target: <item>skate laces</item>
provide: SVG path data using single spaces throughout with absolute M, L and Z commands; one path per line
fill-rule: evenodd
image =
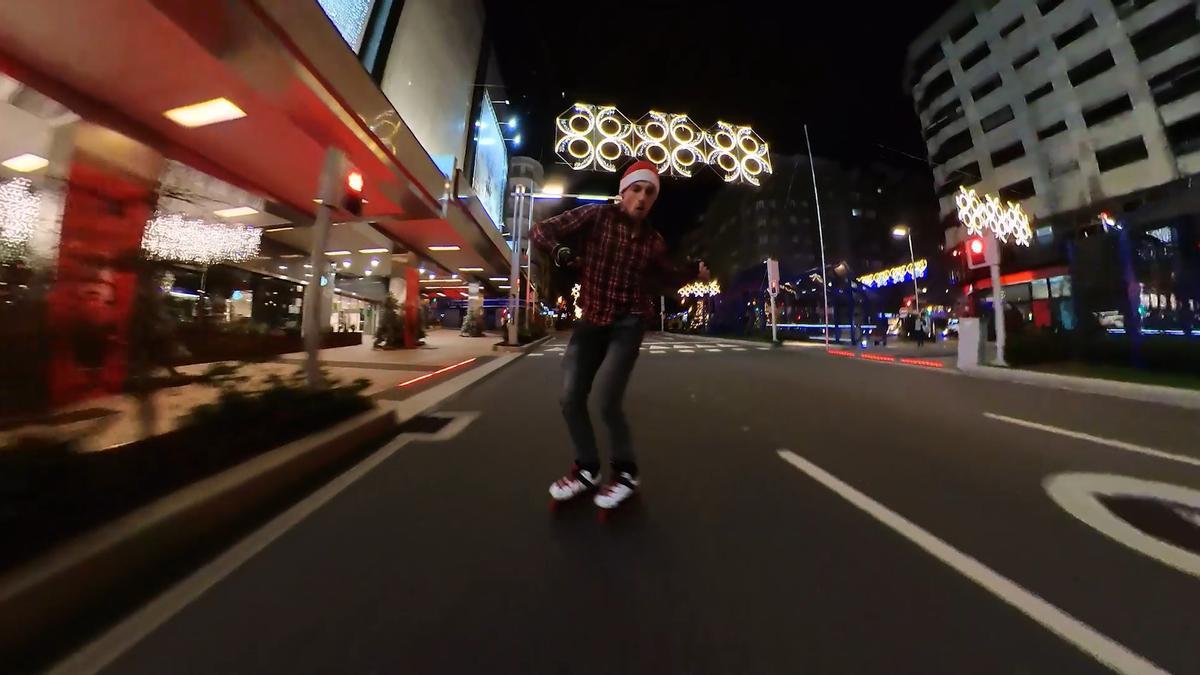
M 576 484 L 581 484 L 585 486 L 594 484 L 584 478 L 582 474 L 582 470 L 577 467 L 573 467 L 569 473 L 556 481 L 555 486 L 562 488 L 567 488 L 572 487 Z

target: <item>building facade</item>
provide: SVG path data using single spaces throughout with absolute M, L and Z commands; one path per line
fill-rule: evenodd
M 1196 219 L 1200 204 L 1190 185 L 1200 166 L 1200 24 L 1196 0 L 972 0 L 958 3 L 910 45 L 905 78 L 926 140 L 950 256 L 958 254 L 965 232 L 956 222 L 955 195 L 962 186 L 1018 203 L 1033 217 L 1036 236 L 1031 248 L 1003 252 L 1009 307 L 1037 326 L 1069 328 L 1097 317 L 1110 328 L 1124 330 L 1148 316 L 1163 324 L 1154 330 L 1189 330 L 1196 307 Z M 963 272 L 967 292 L 989 287 L 981 272 Z
M 236 0 L 211 6 L 180 0 L 82 3 L 67 14 L 50 6 L 0 6 L 0 339 L 10 351 L 0 370 L 0 413 L 46 410 L 121 390 L 136 358 L 146 357 L 137 340 L 160 334 L 159 317 L 174 317 L 179 332 L 201 332 L 193 344 L 212 346 L 211 329 L 262 349 L 296 351 L 302 324 L 320 332 L 370 333 L 377 306 L 390 292 L 415 313 L 424 297 L 464 297 L 474 281 L 497 293 L 495 279 L 508 276 L 509 248 L 500 227 L 507 172 L 502 84 L 485 37 L 482 0 Z M 362 201 L 328 203 L 355 176 Z M 321 212 L 334 223 L 321 235 Z M 496 122 L 481 134 L 483 119 Z

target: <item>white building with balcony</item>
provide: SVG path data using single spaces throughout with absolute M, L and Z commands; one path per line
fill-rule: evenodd
M 968 0 L 954 6 L 910 46 L 906 77 L 928 147 L 943 217 L 954 212 L 954 193 L 960 184 L 1020 202 L 1037 218 L 1074 210 L 1108 198 L 1120 197 L 1200 172 L 1200 25 L 1194 0 Z

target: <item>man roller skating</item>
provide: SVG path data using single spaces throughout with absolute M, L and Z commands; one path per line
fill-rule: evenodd
M 577 323 L 564 357 L 561 404 L 575 453 L 575 462 L 570 471 L 551 485 L 548 491 L 556 502 L 566 501 L 595 489 L 594 504 L 602 509 L 612 509 L 633 495 L 638 488 L 638 472 L 629 426 L 622 408 L 623 395 L 641 348 L 645 322 L 653 313 L 653 295 L 644 288 L 655 274 L 661 282 L 686 281 L 697 272 L 702 279 L 708 279 L 708 269 L 700 262 L 697 270 L 682 273 L 667 260 L 667 247 L 661 235 L 644 221 L 659 197 L 660 183 L 655 164 L 641 160 L 626 169 L 619 184 L 620 203 L 584 206 L 546 220 L 533 228 L 530 241 L 551 255 L 557 266 L 578 268 L 580 274 L 582 319 Z M 601 486 L 601 462 L 587 403 L 598 369 L 607 362 L 611 377 L 597 385 L 602 418 L 608 429 L 612 444 L 611 469 L 609 480 Z

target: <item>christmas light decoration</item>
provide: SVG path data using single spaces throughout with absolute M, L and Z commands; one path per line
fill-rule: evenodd
M 650 111 L 634 125 L 615 107 L 577 103 L 557 118 L 556 153 L 574 170 L 616 171 L 624 159 L 642 158 L 654 163 L 663 175 L 690 178 L 701 165 L 709 165 L 727 182 L 738 182 L 759 186 L 761 175 L 773 173 L 767 144 L 749 127 L 720 122 L 707 131 L 702 130 L 688 115 Z
M 928 263 L 926 259 L 921 259 L 911 263 L 891 268 L 859 277 L 858 281 L 867 287 L 879 288 L 924 277 L 928 268 Z
M 1003 203 L 996 197 L 987 194 L 982 199 L 973 191 L 961 186 L 955 198 L 960 221 L 967 227 L 969 236 L 981 235 L 986 231 L 993 233 L 1000 242 L 1007 243 L 1011 236 L 1013 243 L 1021 246 L 1030 246 L 1033 236 L 1029 217 L 1018 203 L 1013 202 Z
M 21 256 L 26 245 L 34 232 L 40 208 L 41 200 L 40 196 L 32 190 L 32 182 L 25 178 L 16 178 L 0 183 L 0 259 L 8 260 Z
M 160 212 L 148 221 L 142 240 L 142 250 L 152 259 L 205 264 L 214 264 L 222 262 L 244 262 L 258 255 L 262 233 L 260 229 L 239 225 L 210 222 L 181 214 Z
M 678 290 L 678 294 L 682 297 L 688 297 L 699 298 L 715 296 L 721 294 L 721 287 L 716 279 L 706 282 L 699 281 L 688 284 Z
M 582 319 L 583 310 L 578 303 L 581 291 L 581 284 L 575 284 L 572 289 L 571 294 L 573 299 L 574 309 L 574 315 L 576 319 Z

